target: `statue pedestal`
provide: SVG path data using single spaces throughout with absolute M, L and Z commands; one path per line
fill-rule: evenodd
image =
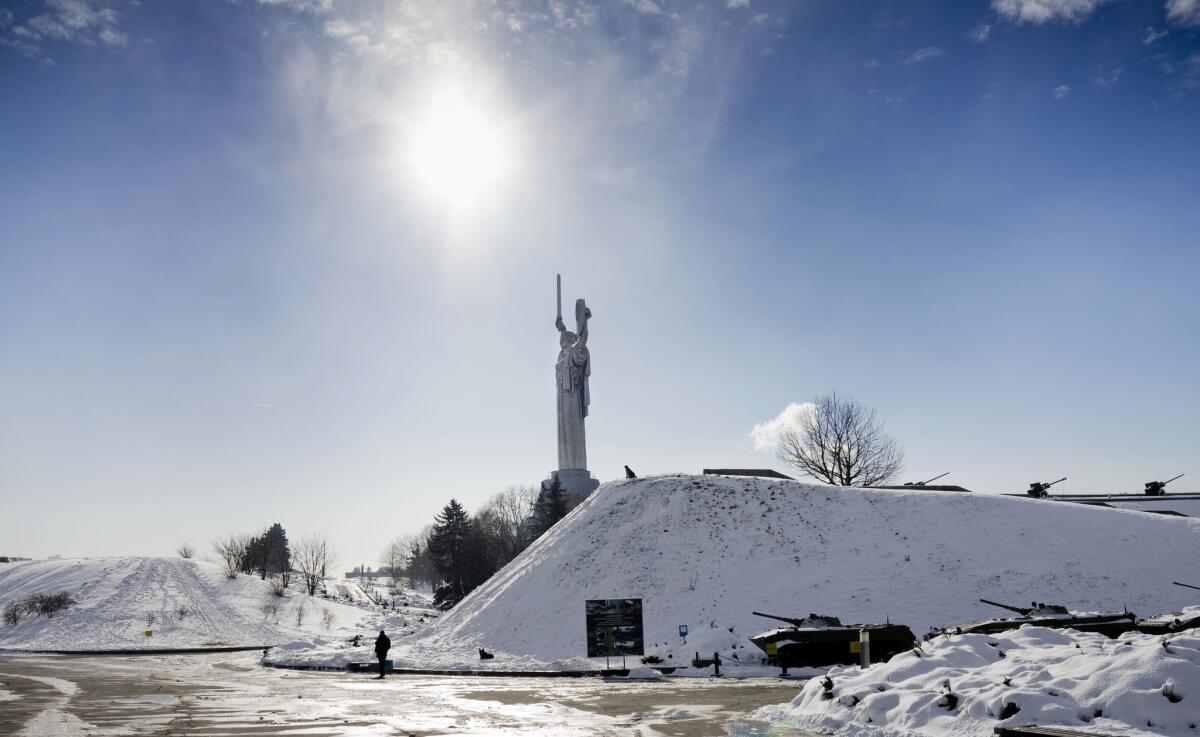
M 542 482 L 543 489 L 548 488 L 556 476 L 564 492 L 570 495 L 575 503 L 584 499 L 599 487 L 599 481 L 593 478 L 587 469 L 562 469 L 550 472 L 550 478 Z

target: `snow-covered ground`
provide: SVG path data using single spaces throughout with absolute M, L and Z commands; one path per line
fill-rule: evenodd
M 204 562 L 171 558 L 118 557 L 108 558 L 29 561 L 0 565 L 0 605 L 35 594 L 68 591 L 78 603 L 51 618 L 26 616 L 18 625 L 0 626 L 0 649 L 53 650 L 184 647 L 227 645 L 274 645 L 302 638 L 308 642 L 317 637 L 344 642 L 355 634 L 369 635 L 383 628 L 397 639 L 419 627 L 423 608 L 394 611 L 371 605 L 353 605 L 300 593 L 294 586 L 283 598 L 272 594 L 270 583 L 248 574 L 229 580 L 218 566 Z
M 426 630 L 394 645 L 395 663 L 420 667 L 569 668 L 604 664 L 585 660 L 585 599 L 639 597 L 643 600 L 647 652 L 662 657 L 664 665 L 684 665 L 696 654 L 721 653 L 727 669 L 762 659 L 747 637 L 776 624 L 751 615 L 752 609 L 795 617 L 815 613 L 836 615 L 846 622 L 897 622 L 909 625 L 918 637 L 931 628 L 994 616 L 1000 612 L 977 601 L 981 597 L 1024 605 L 1036 599 L 1088 610 L 1128 609 L 1145 616 L 1196 603 L 1192 593 L 1169 582 L 1194 578 L 1200 545 L 1200 520 L 1001 496 L 951 492 L 850 489 L 764 479 L 684 475 L 653 477 L 605 484 L 543 537 Z M 475 651 L 482 646 L 498 656 L 481 664 Z M 678 636 L 678 625 L 689 625 L 687 640 Z
M 1113 734 L 1193 736 L 1200 733 L 1200 632 L 1192 631 L 1159 637 L 1130 633 L 1115 641 L 1098 634 L 1025 626 L 1021 630 L 992 635 L 961 635 L 937 638 L 917 651 L 905 653 L 865 670 L 855 667 L 838 667 L 827 674 L 832 686 L 814 678 L 790 704 L 761 708 L 754 717 L 790 726 L 846 737 L 987 737 L 997 725 L 1033 724 L 1067 726 Z

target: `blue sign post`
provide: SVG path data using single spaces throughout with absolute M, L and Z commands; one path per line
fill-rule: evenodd
M 680 638 L 686 638 L 688 631 L 688 625 L 679 625 L 678 629 Z

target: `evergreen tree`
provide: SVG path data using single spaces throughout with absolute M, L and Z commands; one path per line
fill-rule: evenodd
M 549 486 L 542 489 L 535 503 L 531 527 L 532 539 L 539 537 L 552 527 L 568 513 L 567 500 L 558 477 L 554 476 Z
M 472 571 L 474 554 L 472 550 L 476 543 L 474 531 L 469 515 L 457 500 L 452 499 L 435 518 L 435 525 L 428 544 L 429 555 L 439 579 L 445 584 L 435 592 L 435 604 L 456 604 L 474 587 Z
M 266 532 L 263 537 L 264 550 L 268 572 L 282 574 L 291 570 L 291 554 L 286 532 L 280 523 L 274 523 Z
M 242 568 L 244 573 L 258 573 L 264 581 L 269 574 L 287 574 L 291 569 L 291 556 L 286 533 L 280 523 L 275 523 L 259 536 L 251 538 L 246 547 Z
M 250 537 L 247 542 L 241 563 L 241 572 L 249 574 L 258 571 L 261 567 L 264 559 L 263 550 L 263 541 L 261 536 Z

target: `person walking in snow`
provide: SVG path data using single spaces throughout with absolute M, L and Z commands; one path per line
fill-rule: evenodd
M 387 654 L 390 648 L 390 640 L 384 631 L 381 630 L 375 642 L 374 650 L 379 663 L 379 672 L 378 679 L 384 678 L 385 674 L 385 662 Z

